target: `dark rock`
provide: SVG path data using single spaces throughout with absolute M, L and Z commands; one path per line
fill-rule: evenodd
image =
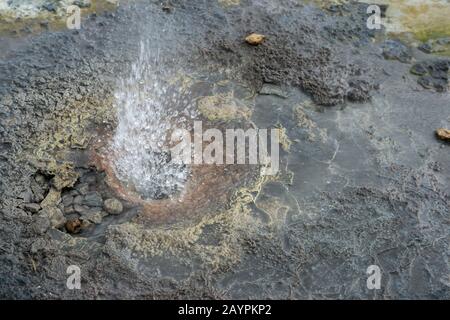
M 73 189 L 71 190 L 66 194 L 74 197 L 77 197 L 75 196 L 79 195 L 81 194 L 77 191 L 79 190 Z
M 38 238 L 32 243 L 30 251 L 32 252 L 30 253 L 37 253 L 37 252 L 45 249 L 47 245 L 47 242 L 44 240 L 40 238 Z
M 52 187 L 44 199 L 41 203 L 41 207 L 43 208 L 46 207 L 50 207 L 57 206 L 61 201 L 61 192 Z
M 42 4 L 42 8 L 50 12 L 56 12 L 57 7 L 56 6 L 55 4 L 51 3 L 47 3 L 43 5 Z
M 64 208 L 64 214 L 68 215 L 76 213 L 75 209 L 73 205 L 69 206 Z
M 56 207 L 47 207 L 41 211 L 41 214 L 46 216 L 50 221 L 50 225 L 54 228 L 60 228 L 64 226 L 66 222 L 66 219 L 60 209 Z
M 41 186 L 43 186 L 47 184 L 48 182 L 45 176 L 41 174 L 36 174 L 34 178 L 37 183 Z
M 77 0 L 72 3 L 80 8 L 87 8 L 91 6 L 91 1 L 89 0 Z
M 97 180 L 96 175 L 95 175 L 91 173 L 89 174 L 87 174 L 81 177 L 80 180 L 83 183 L 94 184 L 96 181 Z
M 76 190 L 82 195 L 86 195 L 89 191 L 89 184 L 87 183 L 83 183 L 76 186 Z
M 103 205 L 103 200 L 99 193 L 97 192 L 90 192 L 84 196 L 83 203 L 85 205 L 92 207 L 102 207 Z
M 264 84 L 259 92 L 259 94 L 264 95 L 272 95 L 277 96 L 283 98 L 287 98 L 288 96 L 288 94 L 282 90 L 283 89 L 279 86 L 271 84 Z
M 427 76 L 423 76 L 418 79 L 418 83 L 423 87 L 427 89 L 432 89 L 434 86 L 434 80 L 431 76 L 425 75 Z
M 44 193 L 49 189 L 47 184 L 47 190 L 46 189 L 46 188 L 42 188 L 40 184 L 36 182 L 32 183 L 31 184 L 31 190 L 33 194 L 33 201 L 36 202 L 41 202 L 44 198 Z
M 422 51 L 429 54 L 434 53 L 444 52 L 450 50 L 450 37 L 444 37 L 446 38 L 432 39 L 431 39 L 419 46 L 418 48 Z
M 444 92 L 448 91 L 449 87 L 449 82 L 450 60 L 439 60 L 423 61 L 419 62 L 413 65 L 410 71 L 412 74 L 419 75 L 418 83 L 426 89 L 433 89 L 439 92 Z
M 39 204 L 35 203 L 25 203 L 24 205 L 24 209 L 32 213 L 37 213 L 41 208 L 41 206 Z
M 83 203 L 83 196 L 79 195 L 75 196 L 73 200 L 73 204 L 76 205 L 78 204 L 79 205 Z
M 73 207 L 75 212 L 81 214 L 82 214 L 89 210 L 89 207 L 82 205 L 75 204 Z
M 62 203 L 64 206 L 65 207 L 69 206 L 73 204 L 74 197 L 70 195 L 67 194 L 62 197 Z
M 349 83 L 349 89 L 347 93 L 348 100 L 356 102 L 360 101 L 364 101 L 368 99 L 370 91 L 373 87 L 370 83 L 364 80 L 360 80 L 356 81 L 354 80 L 350 80 Z
M 33 223 L 32 227 L 35 232 L 39 234 L 42 234 L 46 232 L 50 227 L 50 221 L 46 216 L 40 215 L 36 215 L 33 221 Z
M 163 3 L 162 6 L 162 10 L 167 13 L 171 13 L 173 9 L 173 6 L 171 4 L 167 3 Z
M 428 70 L 427 71 L 427 66 L 423 63 L 415 63 L 410 70 L 410 72 L 416 75 L 422 76 L 426 74 L 427 74 Z
M 82 213 L 81 219 L 86 220 L 93 223 L 98 224 L 100 224 L 102 220 L 103 217 L 102 212 L 100 209 L 92 209 Z
M 432 48 L 431 44 L 427 42 L 428 43 L 425 43 L 419 46 L 418 48 L 422 51 L 426 53 L 432 53 Z
M 47 233 L 53 240 L 64 241 L 70 239 L 71 237 L 66 233 L 59 230 L 58 229 L 50 228 L 47 232 Z
M 408 63 L 412 61 L 412 57 L 410 48 L 409 48 L 401 42 L 397 40 L 386 40 L 382 46 L 383 50 L 383 55 L 385 59 L 390 60 L 397 60 L 404 63 Z
M 32 194 L 31 190 L 29 190 L 22 192 L 19 196 L 20 198 L 24 200 L 24 202 L 28 202 L 26 203 L 32 202 L 34 197 L 33 196 L 33 192 Z

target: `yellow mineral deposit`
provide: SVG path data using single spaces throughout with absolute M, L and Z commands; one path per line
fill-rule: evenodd
M 210 96 L 202 97 L 197 101 L 198 107 L 198 111 L 207 119 L 211 121 L 224 120 L 230 120 L 242 118 L 250 118 L 252 111 L 246 106 L 242 105 L 238 105 L 234 100 L 231 94 L 221 94 Z

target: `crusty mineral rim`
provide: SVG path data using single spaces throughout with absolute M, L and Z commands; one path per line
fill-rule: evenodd
M 207 214 L 213 214 L 227 208 L 234 193 L 238 189 L 253 181 L 257 175 L 258 169 L 256 165 L 239 165 L 235 164 L 231 165 L 190 165 L 190 169 L 191 173 L 182 191 L 178 194 L 166 199 L 156 200 L 145 200 L 137 193 L 124 186 L 115 174 L 112 163 L 114 155 L 108 152 L 108 146 L 112 137 L 111 132 L 99 137 L 90 149 L 90 163 L 96 167 L 100 171 L 104 171 L 106 175 L 106 183 L 116 196 L 127 202 L 141 207 L 146 220 L 153 222 L 175 222 L 181 219 L 190 218 L 197 218 Z

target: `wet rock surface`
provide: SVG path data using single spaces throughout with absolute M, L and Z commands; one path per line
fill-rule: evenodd
M 116 12 L 84 17 L 81 30 L 46 32 L 15 41 L 0 37 L 0 267 L 0 297 L 7 298 L 283 298 L 376 298 L 449 298 L 448 282 L 450 149 L 432 134 L 435 128 L 448 127 L 448 93 L 420 89 L 408 65 L 372 53 L 383 52 L 382 43 L 374 41 L 374 32 L 366 29 L 366 4 L 345 4 L 330 12 L 293 1 L 264 1 L 249 1 L 224 8 L 217 2 L 171 1 L 170 15 L 157 3 L 137 1 L 135 6 L 122 5 Z M 221 75 L 257 93 L 249 106 L 251 121 L 263 129 L 282 125 L 291 142 L 289 152 L 282 150 L 279 176 L 236 186 L 232 197 L 224 199 L 226 189 L 209 198 L 209 211 L 199 217 L 160 224 L 150 223 L 144 214 L 114 193 L 101 169 L 91 165 L 88 154 L 104 131 L 113 131 L 117 124 L 113 104 L 117 77 L 127 75 L 132 62 L 136 60 L 141 39 L 148 38 L 162 58 L 159 63 L 167 68 L 183 67 L 204 97 L 214 94 L 198 74 Z M 445 86 L 444 64 L 420 64 L 412 68 L 421 77 L 433 77 L 435 91 Z M 65 289 L 68 265 L 80 265 L 84 282 L 81 290 L 74 292 Z M 371 291 L 366 288 L 366 269 L 376 263 L 382 270 L 382 290 Z M 255 29 L 268 37 L 259 46 L 248 46 L 242 39 Z M 221 173 L 220 178 L 234 176 Z

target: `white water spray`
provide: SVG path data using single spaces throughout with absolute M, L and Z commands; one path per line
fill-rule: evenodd
M 109 150 L 114 154 L 113 165 L 116 175 L 127 187 L 136 191 L 146 199 L 160 199 L 171 195 L 181 190 L 189 174 L 189 169 L 184 165 L 172 162 L 167 142 L 171 131 L 176 128 L 188 128 L 187 121 L 194 116 L 189 93 L 169 81 L 171 73 L 167 68 L 168 64 L 161 61 L 158 50 L 148 50 L 145 44 L 141 43 L 140 55 L 137 62 L 133 64 L 130 76 L 126 79 L 122 79 L 115 93 L 118 122 L 117 128 Z

